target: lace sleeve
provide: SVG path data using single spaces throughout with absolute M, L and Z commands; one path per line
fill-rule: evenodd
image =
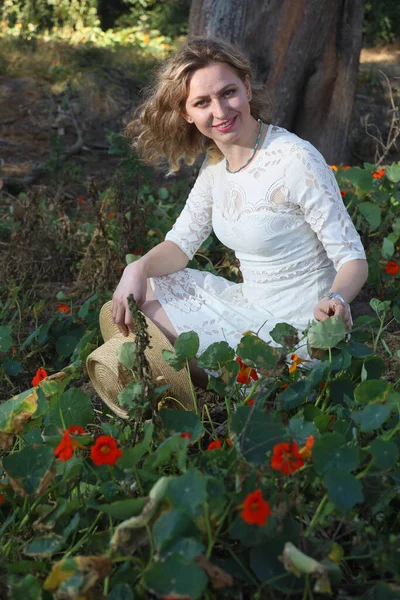
M 210 234 L 212 230 L 212 177 L 210 170 L 207 166 L 207 159 L 205 159 L 195 183 L 188 197 L 185 205 L 181 213 L 172 228 L 166 235 L 165 239 L 174 242 L 191 260 L 201 245 Z
M 354 259 L 366 259 L 365 252 L 359 235 L 352 221 L 344 204 L 335 176 L 323 157 L 310 143 L 304 141 L 304 144 L 296 144 L 292 149 L 293 160 L 287 170 L 286 174 L 289 185 L 291 200 L 300 206 L 306 221 L 313 230 L 324 247 L 337 272 L 347 262 Z

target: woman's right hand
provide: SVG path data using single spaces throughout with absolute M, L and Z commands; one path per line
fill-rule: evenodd
M 128 304 L 127 298 L 132 294 L 139 308 L 142 306 L 146 299 L 147 285 L 147 275 L 145 269 L 140 265 L 140 261 L 128 264 L 125 269 L 118 285 L 113 295 L 111 310 L 114 323 L 117 324 L 121 332 L 124 336 L 128 336 L 129 332 L 133 325 L 133 319 Z

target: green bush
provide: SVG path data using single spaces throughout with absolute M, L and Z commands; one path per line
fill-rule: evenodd
M 364 43 L 367 45 L 373 45 L 375 44 L 393 42 L 396 38 L 400 37 L 400 10 L 398 0 L 369 0 L 365 3 L 364 24 Z

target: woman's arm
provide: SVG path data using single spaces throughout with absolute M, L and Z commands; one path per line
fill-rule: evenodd
M 133 323 L 132 315 L 129 310 L 127 298 L 132 294 L 140 309 L 146 299 L 147 287 L 147 280 L 149 277 L 165 275 L 178 271 L 186 266 L 189 260 L 188 256 L 174 243 L 169 241 L 164 241 L 157 245 L 136 262 L 130 264 L 125 268 L 120 281 L 113 295 L 111 309 L 114 322 L 118 325 L 121 331 L 124 335 L 128 335 L 129 328 Z
M 342 317 L 348 329 L 352 327 L 352 321 L 350 307 L 349 303 L 354 299 L 362 288 L 366 281 L 368 276 L 368 265 L 366 260 L 356 259 L 347 262 L 340 268 L 329 291 L 339 294 L 345 302 L 344 305 L 340 300 L 333 298 L 323 297 L 314 308 L 314 316 L 316 320 L 323 321 L 333 315 Z

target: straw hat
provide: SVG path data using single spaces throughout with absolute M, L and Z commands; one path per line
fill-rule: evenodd
M 86 363 L 87 372 L 97 393 L 115 414 L 122 418 L 128 418 L 128 411 L 118 404 L 118 395 L 133 378 L 123 372 L 118 361 L 117 350 L 126 342 L 131 342 L 135 340 L 135 334 L 131 333 L 126 337 L 122 335 L 118 327 L 113 321 L 111 311 L 111 302 L 107 302 L 100 311 L 99 319 L 101 332 L 105 343 L 92 352 L 88 357 Z M 193 402 L 191 388 L 186 370 L 176 371 L 163 360 L 162 353 L 163 348 L 173 351 L 173 347 L 167 338 L 151 320 L 145 317 L 148 328 L 148 332 L 150 339 L 150 346 L 146 349 L 145 354 L 152 370 L 155 386 L 167 383 L 173 385 L 167 392 L 168 396 L 175 398 L 187 409 L 193 409 Z M 157 378 L 161 376 L 165 380 L 157 384 Z M 174 402 L 174 408 L 181 408 L 180 403 Z

